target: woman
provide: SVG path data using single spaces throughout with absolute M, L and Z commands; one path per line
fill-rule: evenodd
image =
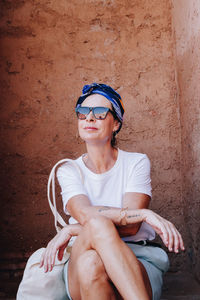
M 82 171 L 84 178 L 83 184 L 76 168 L 68 163 L 58 169 L 57 176 L 61 186 L 64 209 L 66 213 L 71 215 L 69 225 L 61 230 L 48 245 L 42 257 L 40 267 L 44 266 L 46 272 L 52 270 L 57 252 L 61 260 L 64 250 L 73 236 L 77 236 L 73 242 L 70 258 L 64 269 L 64 278 L 69 299 L 78 300 L 102 300 L 110 299 L 143 300 L 160 298 L 162 283 L 162 275 L 168 268 L 168 259 L 166 253 L 161 248 L 157 247 L 151 242 L 157 232 L 169 250 L 177 252 L 184 249 L 182 237 L 173 224 L 148 209 L 151 197 L 150 164 L 147 156 L 143 154 L 126 152 L 115 147 L 115 137 L 121 128 L 123 120 L 124 109 L 120 95 L 108 85 L 94 83 L 83 88 L 83 93 L 77 101 L 76 112 L 78 119 L 79 136 L 86 142 L 87 153 L 80 157 L 75 161 Z

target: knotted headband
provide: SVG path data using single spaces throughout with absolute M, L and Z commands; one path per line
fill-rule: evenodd
M 104 84 L 93 83 L 89 85 L 86 85 L 83 87 L 82 94 L 78 99 L 76 105 L 76 107 L 80 106 L 85 99 L 89 96 L 93 94 L 99 94 L 105 97 L 110 101 L 112 105 L 117 118 L 120 122 L 122 126 L 123 119 L 124 109 L 123 103 L 121 97 L 114 89 L 109 86 Z M 121 125 L 119 129 L 118 132 L 121 128 Z

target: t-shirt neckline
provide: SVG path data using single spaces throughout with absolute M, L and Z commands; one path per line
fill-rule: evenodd
M 117 147 L 118 152 L 116 161 L 114 165 L 107 171 L 102 173 L 95 173 L 88 168 L 85 164 L 83 160 L 83 158 L 85 154 L 83 154 L 80 158 L 80 160 L 82 167 L 84 170 L 88 175 L 89 176 L 93 178 L 99 178 L 97 179 L 104 178 L 109 175 L 113 173 L 117 168 L 119 164 L 121 155 L 121 150 L 118 148 Z

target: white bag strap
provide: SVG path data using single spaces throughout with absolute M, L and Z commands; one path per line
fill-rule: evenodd
M 58 232 L 62 229 L 58 226 L 58 223 L 63 226 L 63 227 L 67 225 L 66 223 L 58 212 L 57 209 L 56 205 L 55 186 L 55 171 L 58 165 L 63 164 L 61 163 L 69 162 L 73 164 L 77 169 L 80 175 L 82 181 L 83 183 L 83 176 L 81 171 L 79 167 L 75 161 L 71 159 L 62 159 L 55 164 L 50 173 L 48 181 L 47 190 L 47 196 L 50 207 L 52 212 L 54 216 L 54 222 L 57 233 Z M 51 197 L 51 190 L 52 188 L 52 194 L 53 202 L 52 204 Z

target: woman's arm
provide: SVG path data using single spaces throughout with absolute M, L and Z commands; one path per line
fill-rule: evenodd
M 78 195 L 71 198 L 68 202 L 66 207 L 72 217 L 76 219 L 82 226 L 90 219 L 96 215 L 102 215 L 112 220 L 114 224 L 120 226 L 120 225 L 136 225 L 137 222 L 141 222 L 131 219 L 129 220 L 127 219 L 125 224 L 124 215 L 124 210 L 125 208 L 128 214 L 137 209 L 148 208 L 150 200 L 150 196 L 140 193 L 126 193 L 123 199 L 123 208 L 119 208 L 106 206 L 92 206 L 87 196 L 83 195 Z M 140 224 L 137 224 L 137 228 L 139 228 Z
M 140 223 L 144 221 L 150 225 L 162 239 L 164 244 L 168 247 L 169 251 L 173 251 L 178 252 L 179 248 L 184 251 L 184 246 L 182 238 L 180 234 L 172 223 L 163 218 L 152 211 L 148 209 L 138 209 L 116 208 L 101 206 L 92 206 L 88 198 L 84 195 L 80 195 L 72 198 L 68 201 L 67 208 L 71 215 L 83 226 L 88 220 L 96 215 L 102 215 L 112 220 L 114 224 L 119 225 L 130 225 Z
M 104 216 L 112 220 L 113 223 L 117 225 L 122 225 L 121 222 L 122 217 L 123 219 L 122 213 L 122 209 L 120 208 L 111 207 L 107 206 L 93 206 L 90 201 L 86 195 L 78 195 L 73 197 L 68 201 L 66 209 L 74 219 L 75 219 L 82 225 L 84 225 L 87 221 L 96 216 L 101 215 L 99 216 Z
M 179 249 L 184 250 L 184 244 L 181 235 L 172 223 L 163 218 L 152 211 L 148 209 L 129 209 L 125 208 L 121 209 L 117 208 L 101 207 L 92 207 L 91 208 L 86 198 L 85 203 L 85 207 L 90 207 L 89 212 L 90 213 L 96 213 L 97 215 L 101 215 L 103 211 L 103 215 L 107 215 L 107 217 L 114 220 L 116 219 L 118 225 L 132 225 L 137 224 L 143 221 L 151 225 L 154 230 L 159 234 L 169 251 L 179 252 Z M 74 224 L 72 225 L 68 225 L 61 230 L 48 244 L 41 258 L 40 267 L 44 266 L 44 272 L 51 271 L 54 265 L 57 252 L 58 252 L 58 259 L 62 259 L 64 251 L 68 244 L 71 237 L 74 236 L 79 235 L 83 227 L 79 224 Z M 133 232 L 131 230 L 131 235 Z

